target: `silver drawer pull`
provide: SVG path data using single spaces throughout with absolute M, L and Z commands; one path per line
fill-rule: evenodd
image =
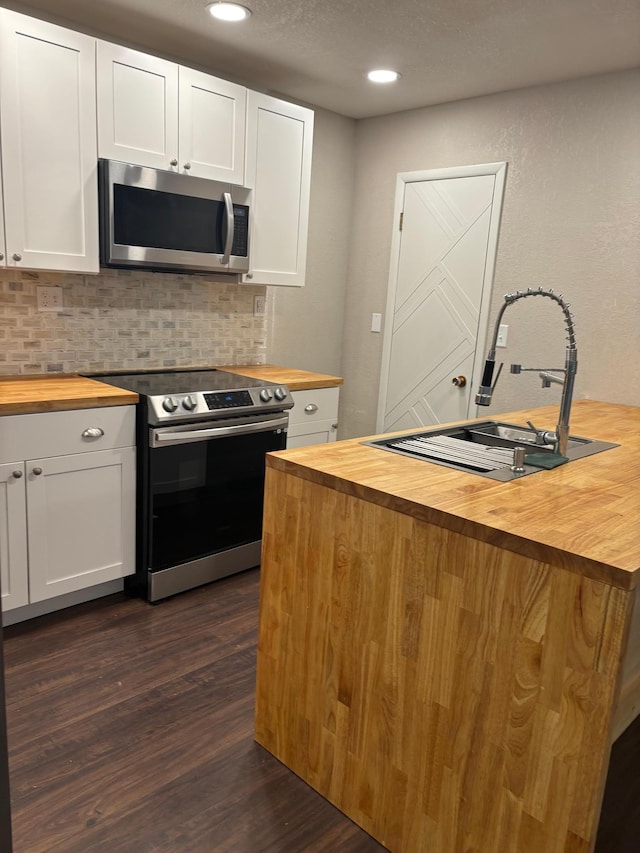
M 16 479 L 18 479 L 22 477 L 23 476 L 23 472 L 19 469 L 12 472 L 12 476 Z
M 40 467 L 34 467 L 32 470 L 33 475 L 38 476 L 39 476 L 43 473 L 43 469 Z
M 314 403 L 310 403 L 305 407 L 304 411 L 309 414 L 312 414 L 318 411 L 318 405 Z
M 98 438 L 104 436 L 104 430 L 99 427 L 89 427 L 82 432 L 82 438 Z

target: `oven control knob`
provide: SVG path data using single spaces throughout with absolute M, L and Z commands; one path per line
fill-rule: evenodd
M 197 407 L 197 403 L 196 398 L 195 400 L 193 396 L 189 395 L 182 400 L 182 407 L 188 411 L 193 411 Z
M 166 397 L 163 401 L 162 406 L 165 411 L 169 413 L 174 413 L 178 407 L 178 403 L 171 397 Z
M 269 402 L 272 398 L 272 393 L 270 389 L 266 388 L 265 388 L 260 391 L 260 399 L 264 402 Z
M 277 400 L 280 401 L 284 400 L 286 396 L 286 392 L 283 388 L 279 387 L 277 387 L 274 392 L 274 395 Z

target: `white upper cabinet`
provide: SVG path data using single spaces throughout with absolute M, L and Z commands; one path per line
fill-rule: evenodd
M 6 265 L 5 235 L 3 211 L 2 196 L 2 169 L 1 156 L 0 159 L 0 268 Z
M 247 283 L 257 284 L 302 286 L 305 282 L 313 133 L 313 111 L 249 90 L 247 112 L 247 152 L 246 185 L 252 189 L 251 271 L 242 279 Z
M 243 184 L 244 175 L 246 88 L 194 70 L 136 51 L 105 42 L 98 42 L 97 63 L 98 121 L 98 151 L 100 157 L 139 165 L 176 171 L 235 184 Z
M 0 112 L 5 223 L 5 253 L 7 266 L 77 272 L 98 272 L 98 226 L 95 64 L 95 39 L 6 10 L 0 9 Z
M 167 169 L 178 166 L 178 64 L 110 43 L 98 41 L 97 50 L 98 140 L 99 157 L 156 168 Z
M 180 67 L 179 84 L 179 135 L 180 169 L 196 176 L 243 185 L 245 174 L 245 131 L 247 90 L 243 87 L 188 68 Z

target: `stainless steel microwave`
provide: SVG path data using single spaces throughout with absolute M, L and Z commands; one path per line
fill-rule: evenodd
M 249 271 L 250 223 L 250 190 L 224 183 L 172 172 L 101 159 L 98 165 L 100 209 L 100 256 L 102 266 L 193 272 L 217 272 L 239 274 Z

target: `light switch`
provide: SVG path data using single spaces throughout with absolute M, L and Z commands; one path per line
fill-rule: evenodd
M 499 327 L 498 338 L 497 336 L 496 347 L 506 347 L 508 338 L 508 324 L 501 324 Z
M 371 332 L 381 332 L 382 313 L 372 313 L 371 326 Z

